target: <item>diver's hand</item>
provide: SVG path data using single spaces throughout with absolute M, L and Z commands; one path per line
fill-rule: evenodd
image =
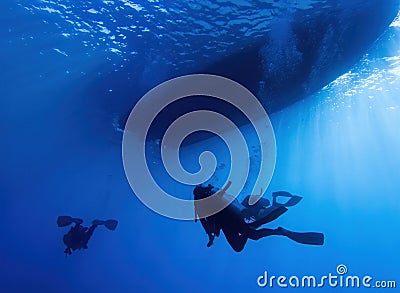
M 207 235 L 209 236 L 209 243 L 208 241 L 207 246 L 208 248 L 212 246 L 215 238 L 216 237 L 212 234 Z

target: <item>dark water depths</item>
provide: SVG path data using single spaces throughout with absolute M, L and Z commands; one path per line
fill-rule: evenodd
M 3 240 L 0 244 L 0 287 L 3 292 L 153 292 L 218 291 L 235 292 L 260 290 L 255 280 L 267 270 L 270 275 L 301 276 L 335 274 L 338 264 L 345 264 L 352 275 L 370 275 L 376 280 L 395 280 L 399 286 L 400 238 L 396 232 L 399 221 L 400 112 L 399 89 L 400 85 L 399 20 L 392 22 L 398 12 L 398 1 L 252 1 L 248 0 L 228 1 L 7 1 L 0 4 L 2 8 L 0 128 L 2 136 L 0 144 L 0 186 Z M 151 212 L 136 199 L 126 179 L 121 158 L 121 128 L 132 107 L 147 90 L 167 79 L 184 74 L 205 72 L 219 74 L 233 78 L 249 87 L 267 109 L 275 132 L 277 148 L 276 168 L 266 198 L 275 190 L 287 190 L 303 196 L 302 202 L 274 224 L 300 231 L 320 231 L 325 233 L 327 243 L 322 247 L 303 246 L 282 238 L 271 238 L 249 242 L 241 254 L 234 253 L 223 237 L 218 238 L 212 248 L 206 249 L 206 237 L 199 224 L 170 220 Z M 87 251 L 80 251 L 67 258 L 63 257 L 62 229 L 56 228 L 55 219 L 62 213 L 84 218 L 88 224 L 93 218 L 118 218 L 120 225 L 114 234 L 101 228 L 95 233 Z M 221 155 L 216 174 L 210 180 L 217 186 L 223 185 L 229 171 L 229 161 Z M 188 169 L 196 168 L 198 143 L 183 160 Z M 162 184 L 181 194 L 191 189 L 173 185 L 167 177 Z M 273 291 L 309 292 L 310 288 L 277 288 Z M 152 152 L 155 171 L 159 170 L 160 155 Z M 259 162 L 256 148 L 251 151 L 251 159 L 256 166 Z M 342 290 L 364 292 L 365 288 L 348 288 Z M 155 146 L 159 132 L 148 143 Z M 324 286 L 323 291 L 340 290 Z M 216 142 L 217 152 L 225 152 Z

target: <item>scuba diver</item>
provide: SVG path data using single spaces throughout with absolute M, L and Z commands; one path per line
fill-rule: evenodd
M 58 227 L 65 227 L 75 223 L 75 225 L 71 227 L 68 233 L 63 236 L 63 241 L 66 246 L 64 253 L 67 255 L 71 255 L 73 251 L 80 249 L 86 249 L 88 248 L 87 244 L 93 234 L 94 230 L 100 225 L 104 225 L 108 230 L 114 231 L 118 225 L 118 221 L 114 220 L 100 221 L 102 220 L 93 220 L 92 224 L 89 228 L 82 226 L 83 220 L 78 218 L 73 218 L 69 216 L 58 216 L 57 223 Z
M 288 207 L 296 205 L 303 198 L 284 191 L 274 192 L 272 196 L 273 200 L 272 205 L 268 199 L 262 198 L 253 205 L 251 205 L 251 195 L 246 197 L 241 203 L 235 198 L 229 205 L 214 215 L 209 216 L 205 213 L 207 207 L 202 205 L 198 200 L 206 198 L 215 195 L 215 199 L 214 204 L 220 204 L 227 200 L 232 199 L 230 195 L 226 194 L 226 190 L 230 187 L 231 181 L 226 186 L 220 190 L 215 189 L 211 184 L 206 186 L 200 185 L 196 186 L 193 192 L 195 201 L 195 222 L 199 218 L 201 223 L 209 238 L 207 245 L 208 248 L 213 244 L 215 237 L 219 237 L 221 229 L 230 245 L 236 252 L 242 251 L 248 239 L 254 240 L 258 240 L 267 236 L 276 235 L 284 236 L 299 243 L 313 245 L 324 245 L 324 235 L 321 233 L 309 232 L 305 233 L 293 232 L 281 227 L 274 229 L 263 228 L 259 229 L 259 227 L 276 219 L 288 210 Z M 277 202 L 279 197 L 287 198 L 289 199 L 284 203 Z

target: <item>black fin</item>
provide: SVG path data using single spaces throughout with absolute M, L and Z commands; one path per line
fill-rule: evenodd
M 104 221 L 104 226 L 110 230 L 113 231 L 117 228 L 118 222 L 117 220 L 106 220 L 108 221 Z
M 73 222 L 73 218 L 69 216 L 59 216 L 57 219 L 57 223 L 58 227 L 65 227 L 71 225 Z
M 307 233 L 294 232 L 287 230 L 283 228 L 279 228 L 283 231 L 283 235 L 298 243 L 310 245 L 323 245 L 324 243 L 324 234 L 315 232 L 305 232 Z
M 108 229 L 112 231 L 114 231 L 116 228 L 118 224 L 118 221 L 114 220 L 110 219 L 112 220 L 105 220 L 107 221 L 99 220 L 93 220 L 92 223 L 94 225 L 103 225 Z

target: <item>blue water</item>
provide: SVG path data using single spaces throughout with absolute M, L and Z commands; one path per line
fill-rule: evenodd
M 267 271 L 271 275 L 297 276 L 334 274 L 338 265 L 345 264 L 352 275 L 371 275 L 375 280 L 396 281 L 399 288 L 400 238 L 398 232 L 400 205 L 397 199 L 400 192 L 399 170 L 400 162 L 400 23 L 398 18 L 354 57 L 355 61 L 311 93 L 304 91 L 300 100 L 287 100 L 269 114 L 276 135 L 277 155 L 275 172 L 265 197 L 275 190 L 286 190 L 303 196 L 301 203 L 271 225 L 301 231 L 319 231 L 325 234 L 325 245 L 321 247 L 304 246 L 278 236 L 249 242 L 241 253 L 235 253 L 221 235 L 211 248 L 206 248 L 207 238 L 199 223 L 171 220 L 149 210 L 135 197 L 126 179 L 121 159 L 122 119 L 145 92 L 162 81 L 187 73 L 200 72 L 210 64 L 218 64 L 242 48 L 263 41 L 267 32 L 280 35 L 285 31 L 283 23 L 297 13 L 313 14 L 315 10 L 338 9 L 343 6 L 362 5 L 362 1 L 178 1 L 22 1 L 4 0 L 1 4 L 1 43 L 0 154 L 1 236 L 0 249 L 0 292 L 199 292 L 287 291 L 300 292 L 341 290 L 327 286 L 321 289 L 297 288 L 257 288 L 257 277 Z M 115 232 L 98 229 L 89 243 L 89 249 L 64 257 L 62 236 L 68 229 L 56 227 L 56 217 L 62 214 L 82 217 L 88 225 L 93 218 L 117 218 L 120 224 Z M 230 160 L 221 155 L 212 182 L 220 187 L 226 180 Z M 191 188 L 180 185 L 172 186 L 169 180 L 157 177 L 161 185 L 174 189 L 179 197 Z M 345 292 L 385 291 L 383 289 L 343 288 Z M 186 146 L 197 162 L 197 144 Z M 150 153 L 157 172 L 160 161 L 159 155 Z M 251 158 L 257 167 L 257 149 L 252 149 Z M 268 98 L 260 82 L 257 95 Z M 186 156 L 183 161 L 190 170 L 191 157 Z M 372 28 L 366 26 L 358 28 L 361 35 Z M 243 72 L 244 79 L 253 72 Z M 157 141 L 151 140 L 150 145 L 157 146 Z M 317 76 L 312 81 L 319 85 Z

